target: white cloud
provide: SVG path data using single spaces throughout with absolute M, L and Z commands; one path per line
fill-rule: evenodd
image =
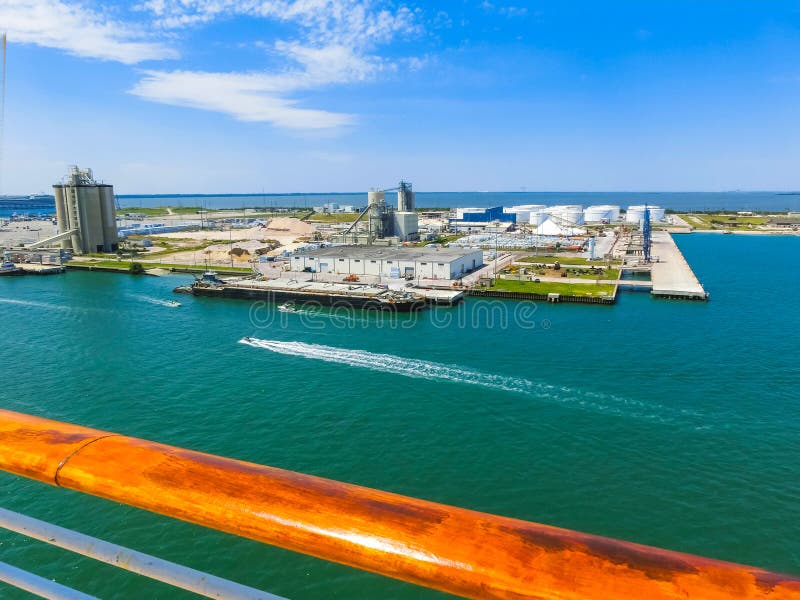
M 296 23 L 306 29 L 306 42 L 318 45 L 326 45 L 334 43 L 361 47 L 390 40 L 399 33 L 414 33 L 420 30 L 414 12 L 402 5 L 394 11 L 380 8 L 380 0 L 146 0 L 138 6 L 140 10 L 150 12 L 155 18 L 156 23 L 165 28 L 172 29 L 210 22 L 223 17 L 244 16 L 263 18 Z
M 0 29 L 8 34 L 9 43 L 27 43 L 59 49 L 75 55 L 130 64 L 138 63 L 143 61 L 177 57 L 177 53 L 162 43 L 147 41 L 147 37 L 140 28 L 112 20 L 101 14 L 78 4 L 67 4 L 58 0 L 1 0 L 0 5 Z
M 271 45 L 262 45 L 287 60 L 287 68 L 269 73 L 218 73 L 198 71 L 150 71 L 130 92 L 136 96 L 155 102 L 221 112 L 243 121 L 260 121 L 295 129 L 331 129 L 354 123 L 353 115 L 302 108 L 289 95 L 298 91 L 316 89 L 329 85 L 354 83 L 369 80 L 384 70 L 393 70 L 396 66 L 373 53 L 374 48 L 400 34 L 417 32 L 414 13 L 402 6 L 394 12 L 376 7 L 374 0 L 264 0 L 148 0 L 138 8 L 151 12 L 159 25 L 170 29 L 181 28 L 237 15 L 243 15 L 297 23 L 300 30 L 298 39 L 276 41 Z
M 151 71 L 130 92 L 145 99 L 167 104 L 219 112 L 230 115 L 238 120 L 254 122 L 268 122 L 281 127 L 296 129 L 326 129 L 342 127 L 354 122 L 351 115 L 298 107 L 296 101 L 280 95 L 291 89 L 298 89 L 294 79 L 260 74 L 215 73 L 184 71 L 163 72 Z
M 525 17 L 528 13 L 528 8 L 523 6 L 505 5 L 496 5 L 487 0 L 483 0 L 480 5 L 486 12 L 493 13 L 495 12 L 499 14 L 510 18 L 517 17 Z
M 268 122 L 285 128 L 310 129 L 337 128 L 354 122 L 353 115 L 301 107 L 292 94 L 326 86 L 356 83 L 372 79 L 384 70 L 393 71 L 401 65 L 417 69 L 423 62 L 391 62 L 376 54 L 376 48 L 400 35 L 417 34 L 420 30 L 418 14 L 404 6 L 395 7 L 387 0 L 145 0 L 135 6 L 138 22 L 123 22 L 98 9 L 68 0 L 0 0 L 0 27 L 8 32 L 10 41 L 28 43 L 60 49 L 75 55 L 132 64 L 144 61 L 177 57 L 167 44 L 188 28 L 227 18 L 240 17 L 271 20 L 296 27 L 294 35 L 258 44 L 283 60 L 284 65 L 269 72 L 208 72 L 201 69 L 181 70 L 148 70 L 129 93 L 150 101 L 224 113 L 242 121 Z
M 268 122 L 281 127 L 296 129 L 325 129 L 341 127 L 355 122 L 352 115 L 297 107 L 297 101 L 287 98 L 288 94 L 298 91 L 316 89 L 323 86 L 363 81 L 382 68 L 379 60 L 363 56 L 344 46 L 334 45 L 318 48 L 304 46 L 296 42 L 279 42 L 275 46 L 276 50 L 291 60 L 297 67 L 273 74 L 263 73 L 222 73 L 191 71 L 147 71 L 145 77 L 129 92 L 147 100 L 168 104 L 221 112 L 242 121 Z

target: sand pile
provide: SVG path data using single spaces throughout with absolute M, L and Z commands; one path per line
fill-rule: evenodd
M 285 217 L 277 217 L 272 219 L 268 222 L 266 230 L 270 232 L 279 232 L 285 235 L 292 235 L 296 237 L 313 235 L 317 229 L 312 225 L 295 218 Z
M 197 252 L 203 259 L 213 263 L 220 262 L 229 262 L 233 256 L 233 262 L 244 263 L 248 262 L 258 255 L 265 254 L 274 248 L 274 244 L 266 244 L 257 240 L 251 240 L 247 241 L 237 241 L 232 244 L 217 244 L 209 246 L 203 250 Z

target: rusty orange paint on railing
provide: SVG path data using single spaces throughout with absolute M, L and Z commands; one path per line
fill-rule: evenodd
M 477 598 L 560 600 L 666 599 L 739 600 L 800 600 L 800 578 L 740 565 L 463 509 L 270 467 L 215 456 L 112 433 L 0 410 L 0 469 L 220 530 L 458 595 Z

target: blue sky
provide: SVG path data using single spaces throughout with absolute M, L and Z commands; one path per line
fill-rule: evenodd
M 0 31 L 9 34 L 1 193 L 30 193 L 48 190 L 72 163 L 90 167 L 121 194 L 175 193 L 360 191 L 409 179 L 419 191 L 501 190 L 656 191 L 788 190 L 800 188 L 800 1 L 763 0 L 493 1 L 392 2 L 377 0 L 140 0 L 112 3 L 64 0 L 0 0 Z

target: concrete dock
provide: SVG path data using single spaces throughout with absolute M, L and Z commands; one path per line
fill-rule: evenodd
M 410 291 L 424 298 L 430 304 L 454 306 L 464 299 L 464 292 L 460 290 L 427 288 L 413 288 Z
M 653 231 L 651 254 L 654 260 L 651 271 L 652 295 L 657 297 L 708 300 L 708 294 L 698 280 L 669 233 L 665 231 Z
M 45 275 L 65 273 L 65 267 L 61 265 L 30 263 L 21 263 L 16 266 L 21 267 L 26 274 Z

